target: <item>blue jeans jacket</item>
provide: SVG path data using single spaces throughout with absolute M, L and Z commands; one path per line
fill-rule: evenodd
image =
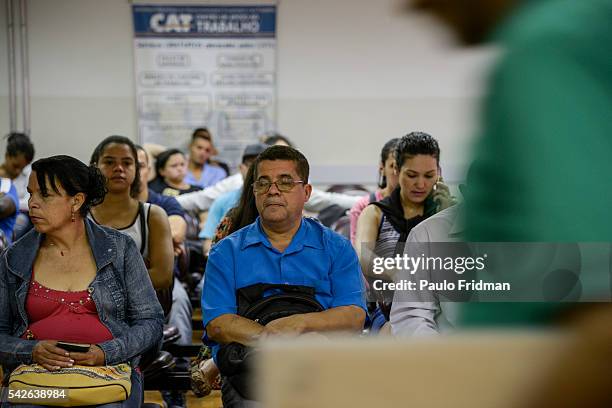
M 90 220 L 84 219 L 88 239 L 97 267 L 96 276 L 90 286 L 92 297 L 97 309 L 101 321 L 113 335 L 113 339 L 99 344 L 105 355 L 106 364 L 111 365 L 128 361 L 133 367 L 137 365 L 141 354 L 147 350 L 161 347 L 164 316 L 151 282 L 145 265 L 137 247 L 131 238 L 115 230 L 97 225 Z M 0 363 L 5 367 L 5 373 L 12 371 L 18 364 L 32 364 L 32 352 L 37 340 L 25 340 L 20 338 L 25 332 L 28 326 L 28 317 L 25 310 L 25 303 L 33 266 L 43 235 L 32 230 L 4 252 L 0 258 Z

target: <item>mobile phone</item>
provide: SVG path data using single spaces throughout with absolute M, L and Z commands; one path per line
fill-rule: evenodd
M 56 345 L 56 346 L 61 348 L 69 352 L 77 352 L 84 353 L 89 351 L 91 344 L 87 344 L 73 343 L 58 341 Z

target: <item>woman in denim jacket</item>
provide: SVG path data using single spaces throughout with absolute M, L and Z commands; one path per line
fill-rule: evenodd
M 137 367 L 140 355 L 146 351 L 161 346 L 163 314 L 139 251 L 131 238 L 117 231 L 97 225 L 84 216 L 92 206 L 101 202 L 106 192 L 104 178 L 96 167 L 89 167 L 76 159 L 68 156 L 56 156 L 35 161 L 28 184 L 29 200 L 29 213 L 35 228 L 2 254 L 0 261 L 0 361 L 7 376 L 17 365 L 36 363 L 52 371 L 75 364 L 96 366 L 129 363 L 133 367 Z M 132 371 L 132 394 L 119 406 L 140 406 L 143 397 L 142 378 L 136 369 Z M 69 352 L 57 346 L 57 341 L 90 344 L 89 350 L 83 353 Z

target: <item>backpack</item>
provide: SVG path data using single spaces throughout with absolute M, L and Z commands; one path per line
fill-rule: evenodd
M 237 290 L 238 315 L 247 318 L 265 326 L 269 322 L 280 318 L 303 313 L 319 312 L 324 310 L 320 303 L 315 299 L 315 291 L 312 287 L 296 285 L 274 284 L 265 284 L 261 283 L 242 288 Z M 244 399 L 255 399 L 254 393 L 251 385 L 253 360 L 257 352 L 254 348 L 234 342 L 221 345 L 217 353 L 217 364 L 220 372 L 230 382 L 232 386 Z M 279 292 L 266 297 L 262 296 L 269 290 L 275 290 Z

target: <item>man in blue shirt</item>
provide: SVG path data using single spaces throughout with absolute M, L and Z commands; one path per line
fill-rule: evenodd
M 309 166 L 305 157 L 295 149 L 285 146 L 272 146 L 259 155 L 255 162 L 255 182 L 253 186 L 259 216 L 255 222 L 220 241 L 211 251 L 209 256 L 202 299 L 203 323 L 206 331 L 205 340 L 212 345 L 215 358 L 219 345 L 234 342 L 251 345 L 268 336 L 279 335 L 298 335 L 315 332 L 347 331 L 357 333 L 361 331 L 365 318 L 364 286 L 357 257 L 349 241 L 314 220 L 302 216 L 303 205 L 308 201 L 312 188 L 308 181 Z M 325 310 L 315 313 L 298 314 L 274 320 L 263 326 L 256 322 L 237 315 L 236 290 L 258 283 L 305 285 L 315 288 L 315 297 Z M 224 407 L 238 401 L 239 407 L 241 398 L 226 380 L 223 385 Z

